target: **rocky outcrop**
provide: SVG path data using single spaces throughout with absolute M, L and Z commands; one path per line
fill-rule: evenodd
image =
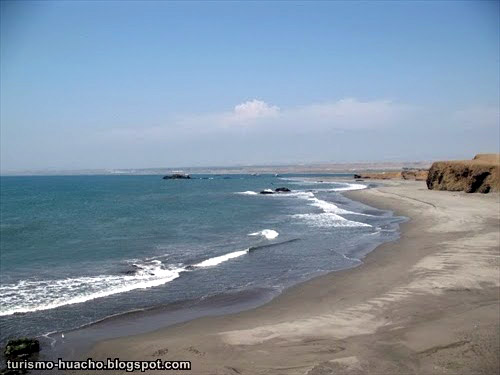
M 265 195 L 269 195 L 277 193 L 290 192 L 292 191 L 288 188 L 284 187 L 278 187 L 280 188 L 276 188 L 274 191 L 270 189 L 261 190 L 259 194 Z
M 464 191 L 468 193 L 480 192 L 478 193 L 488 193 L 492 191 L 500 191 L 499 171 L 500 159 L 500 154 L 478 154 L 473 160 L 453 161 L 442 161 L 433 163 L 429 171 L 427 181 L 427 188 L 435 190 Z
M 39 341 L 35 339 L 25 338 L 21 338 L 19 339 L 9 340 L 5 348 L 4 352 L 5 358 L 10 359 L 21 359 L 26 358 L 40 351 L 40 346 Z
M 164 179 L 191 179 L 191 178 L 188 174 L 184 174 L 176 173 L 175 174 L 167 175 L 162 178 Z
M 20 338 L 8 341 L 4 349 L 4 356 L 6 360 L 17 362 L 28 360 L 32 360 L 36 359 L 36 356 L 40 350 L 40 345 L 38 339 L 24 338 Z M 10 369 L 6 367 L 0 370 L 0 375 L 23 375 L 29 373 L 28 370 L 22 368 L 20 369 Z

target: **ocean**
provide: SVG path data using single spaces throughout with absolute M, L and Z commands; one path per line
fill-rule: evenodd
M 397 239 L 402 218 L 348 199 L 340 194 L 344 191 L 367 188 L 366 184 L 339 178 L 339 182 L 322 182 L 324 176 L 274 175 L 196 175 L 190 180 L 163 180 L 160 176 L 105 175 L 101 176 L 4 176 L 0 178 L 0 343 L 18 336 L 41 336 L 69 331 L 130 312 L 165 307 L 172 315 L 176 306 L 188 306 L 191 310 L 216 300 L 221 307 L 229 301 L 250 301 L 248 306 L 266 301 L 290 286 L 318 275 L 359 265 L 365 255 L 379 244 Z M 258 194 L 261 190 L 288 187 L 292 192 L 267 195 Z

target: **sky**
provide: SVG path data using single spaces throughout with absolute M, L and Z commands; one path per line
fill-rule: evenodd
M 0 25 L 0 172 L 28 170 L 122 168 L 147 168 L 376 161 L 414 161 L 473 157 L 478 152 L 499 152 L 499 84 L 499 1 L 445 1 L 273 2 L 59 1 L 2 1 Z

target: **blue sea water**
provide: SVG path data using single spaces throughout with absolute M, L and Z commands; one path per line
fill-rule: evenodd
M 343 269 L 360 264 L 363 256 L 378 244 L 398 238 L 398 224 L 402 219 L 389 212 L 373 209 L 343 197 L 340 192 L 367 187 L 353 182 L 320 182 L 322 176 L 306 179 L 302 176 L 200 175 L 190 180 L 162 180 L 160 176 L 66 176 L 0 177 L 0 343 L 12 337 L 45 335 L 49 332 L 67 331 L 117 314 L 187 301 L 201 301 L 220 296 L 253 293 L 277 294 L 290 285 L 329 271 Z M 293 189 L 291 193 L 261 195 L 256 192 L 283 186 Z

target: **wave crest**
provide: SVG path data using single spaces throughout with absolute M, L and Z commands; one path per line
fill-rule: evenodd
M 237 192 L 234 194 L 245 195 L 258 195 L 258 193 L 254 191 L 244 191 L 242 192 Z
M 364 223 L 348 220 L 336 214 L 330 213 L 321 213 L 317 214 L 296 214 L 291 216 L 305 221 L 308 225 L 316 227 L 371 227 L 371 225 Z
M 85 302 L 91 300 L 137 289 L 143 289 L 161 285 L 176 279 L 185 268 L 164 268 L 160 261 L 151 261 L 141 264 L 133 264 L 137 271 L 132 275 L 104 275 L 54 280 L 44 280 L 36 281 L 24 280 L 14 284 L 8 284 L 0 286 L 0 295 L 2 302 L 0 309 L 0 316 L 52 309 L 61 306 Z
M 262 236 L 269 240 L 277 238 L 279 235 L 280 234 L 276 231 L 271 229 L 265 229 L 261 231 L 248 234 L 250 236 Z
M 239 257 L 248 253 L 249 249 L 245 249 L 247 250 L 242 250 L 211 258 L 208 259 L 201 262 L 197 264 L 193 265 L 193 267 L 200 268 L 212 267 L 229 260 L 235 258 Z

